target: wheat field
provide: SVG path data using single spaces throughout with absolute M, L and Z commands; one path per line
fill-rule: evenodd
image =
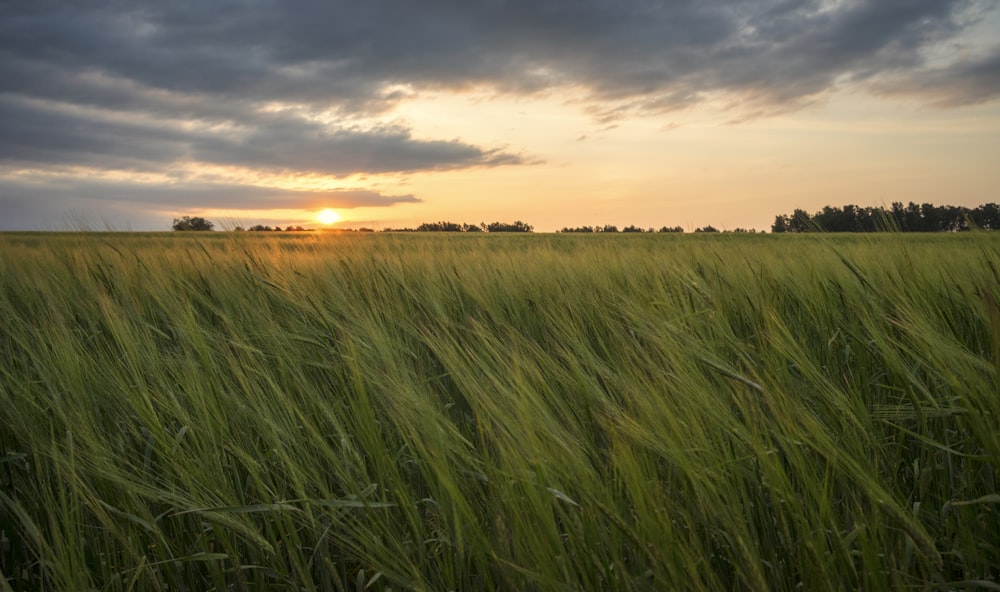
M 929 235 L 536 235 L 161 233 L 0 234 L 0 590 L 878 590 L 899 589 L 1000 590 L 1000 237 L 991 232 Z

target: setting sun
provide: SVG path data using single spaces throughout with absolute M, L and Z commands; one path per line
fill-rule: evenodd
M 330 225 L 335 223 L 341 219 L 340 215 L 335 211 L 331 209 L 324 209 L 317 214 L 318 220 L 324 224 Z

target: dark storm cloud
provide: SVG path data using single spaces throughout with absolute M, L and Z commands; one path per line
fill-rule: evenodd
M 592 99 L 627 101 L 642 111 L 668 109 L 699 102 L 710 93 L 725 93 L 754 102 L 793 107 L 843 80 L 862 81 L 921 70 L 925 50 L 935 43 L 959 38 L 984 2 L 975 0 L 737 0 L 711 2 L 692 0 L 485 0 L 376 1 L 228 0 L 209 2 L 6 2 L 0 9 L 0 89 L 11 94 L 111 109 L 256 125 L 256 106 L 268 101 L 282 101 L 353 114 L 377 114 L 401 99 L 395 84 L 440 88 L 486 85 L 508 92 L 528 92 L 568 83 L 588 89 Z M 949 101 L 961 104 L 976 85 L 958 85 Z M 453 153 L 427 144 L 431 156 L 448 158 Z M 298 125 L 295 132 L 309 137 L 309 125 Z M 348 137 L 333 135 L 330 140 L 337 145 Z M 393 138 L 409 141 L 404 133 Z
M 137 108 L 144 90 L 153 89 L 202 98 L 202 108 L 211 111 L 211 98 L 234 102 L 282 100 L 357 111 L 380 111 L 399 98 L 390 91 L 393 83 L 443 87 L 485 84 L 512 91 L 528 91 L 562 83 L 584 85 L 598 98 L 626 98 L 684 104 L 710 91 L 748 92 L 778 102 L 796 100 L 827 89 L 838 77 L 866 79 L 894 70 L 920 67 L 921 52 L 933 43 L 958 37 L 969 23 L 963 17 L 985 3 L 974 0 L 755 0 L 704 1 L 604 0 L 381 1 L 241 0 L 206 2 L 8 2 L 0 10 L 0 49 L 3 53 L 4 90 L 71 101 L 94 101 L 107 106 Z M 133 84 L 97 89 L 86 73 Z
M 908 73 L 886 80 L 875 86 L 876 91 L 894 95 L 913 96 L 939 107 L 953 107 L 981 103 L 1000 97 L 1000 47 L 996 47 L 990 54 L 967 57 L 952 64 L 946 68 L 928 68 Z
M 357 172 L 372 173 L 388 173 L 400 171 L 441 170 L 470 166 L 490 166 L 522 163 L 521 157 L 496 150 L 487 151 L 458 141 L 425 141 L 412 139 L 408 129 L 396 126 L 384 126 L 373 129 L 343 129 L 327 132 L 303 120 L 285 117 L 272 117 L 248 133 L 236 133 L 233 137 L 215 136 L 202 139 L 194 145 L 194 156 L 197 161 L 291 170 L 300 170 L 336 175 L 346 175 Z
M 442 141 L 414 140 L 405 127 L 383 126 L 372 129 L 349 128 L 332 130 L 294 115 L 260 114 L 245 117 L 237 125 L 183 129 L 174 121 L 157 120 L 138 114 L 131 118 L 120 112 L 113 113 L 48 101 L 32 101 L 0 96 L 0 155 L 5 161 L 33 165 L 63 165 L 146 171 L 168 170 L 178 162 L 192 161 L 210 164 L 237 165 L 269 170 L 344 176 L 357 173 L 386 173 L 449 169 L 472 166 L 492 166 L 523 163 L 522 157 L 497 150 L 485 150 L 456 140 Z
M 163 125 L 132 122 L 107 113 L 83 110 L 70 105 L 32 102 L 0 95 L 0 157 L 3 161 L 39 165 L 49 164 L 91 166 L 116 169 L 139 169 L 160 168 L 160 164 L 183 158 L 185 135 L 176 129 Z

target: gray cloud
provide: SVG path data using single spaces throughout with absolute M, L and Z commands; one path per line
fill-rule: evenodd
M 242 166 L 268 170 L 343 176 L 360 173 L 389 173 L 526 163 L 521 156 L 496 150 L 485 150 L 457 140 L 413 140 L 408 129 L 397 126 L 383 126 L 372 129 L 348 128 L 331 129 L 294 115 L 278 114 L 255 114 L 223 127 L 181 129 L 176 121 L 123 117 L 122 113 L 82 109 L 73 105 L 0 96 L 0 160 L 25 164 L 73 165 L 126 170 L 168 170 L 179 161 Z
M 887 77 L 874 83 L 873 87 L 876 92 L 890 95 L 913 97 L 939 107 L 956 107 L 986 102 L 1000 97 L 1000 46 L 996 46 L 988 53 L 963 57 L 954 61 L 946 67 L 931 67 Z
M 350 129 L 324 130 L 301 120 L 284 117 L 274 117 L 262 122 L 249 133 L 237 133 L 230 137 L 215 136 L 201 140 L 193 146 L 195 159 L 207 162 L 314 172 L 340 176 L 356 173 L 386 173 L 425 170 L 443 170 L 472 166 L 493 166 L 526 162 L 520 156 L 496 150 L 485 150 L 456 140 L 446 141 L 413 140 L 408 129 L 397 126 L 383 126 L 372 130 Z
M 731 0 L 718 2 L 633 0 L 493 0 L 484 2 L 387 0 L 380 2 L 285 0 L 233 0 L 213 2 L 49 2 L 7 3 L 0 11 L 4 90 L 65 100 L 95 101 L 107 106 L 141 108 L 142 89 L 153 89 L 205 100 L 173 106 L 216 116 L 209 99 L 224 99 L 238 109 L 249 101 L 283 100 L 344 109 L 348 112 L 379 112 L 400 99 L 390 88 L 397 83 L 443 88 L 485 83 L 511 92 L 527 92 L 569 82 L 589 88 L 595 99 L 636 99 L 660 107 L 688 103 L 709 92 L 747 93 L 772 102 L 796 101 L 823 91 L 842 78 L 864 80 L 891 71 L 920 68 L 923 51 L 942 40 L 957 39 L 970 24 L 965 16 L 987 5 L 983 0 Z M 134 85 L 96 88 L 95 73 Z
M 200 183 L 150 184 L 93 179 L 57 179 L 32 179 L 0 180 L 0 198 L 9 203 L 16 201 L 37 201 L 84 200 L 90 203 L 126 203 L 148 205 L 161 205 L 166 209 L 201 207 L 223 209 L 229 207 L 244 209 L 314 209 L 322 207 L 346 208 L 387 206 L 399 203 L 413 203 L 421 201 L 412 195 L 386 195 L 374 190 L 342 189 L 307 191 L 299 191 L 250 185 Z
M 127 170 L 158 168 L 164 163 L 179 160 L 184 157 L 185 134 L 164 124 L 130 122 L 110 114 L 88 112 L 66 104 L 47 104 L 0 96 L 0 161 L 27 164 L 75 165 Z

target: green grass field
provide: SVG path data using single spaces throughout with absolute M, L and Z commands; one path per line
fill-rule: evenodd
M 171 234 L 5 234 L 0 243 L 0 590 L 795 590 L 1000 589 L 1000 234 L 824 236 L 718 235 L 499 235 L 175 233 Z

